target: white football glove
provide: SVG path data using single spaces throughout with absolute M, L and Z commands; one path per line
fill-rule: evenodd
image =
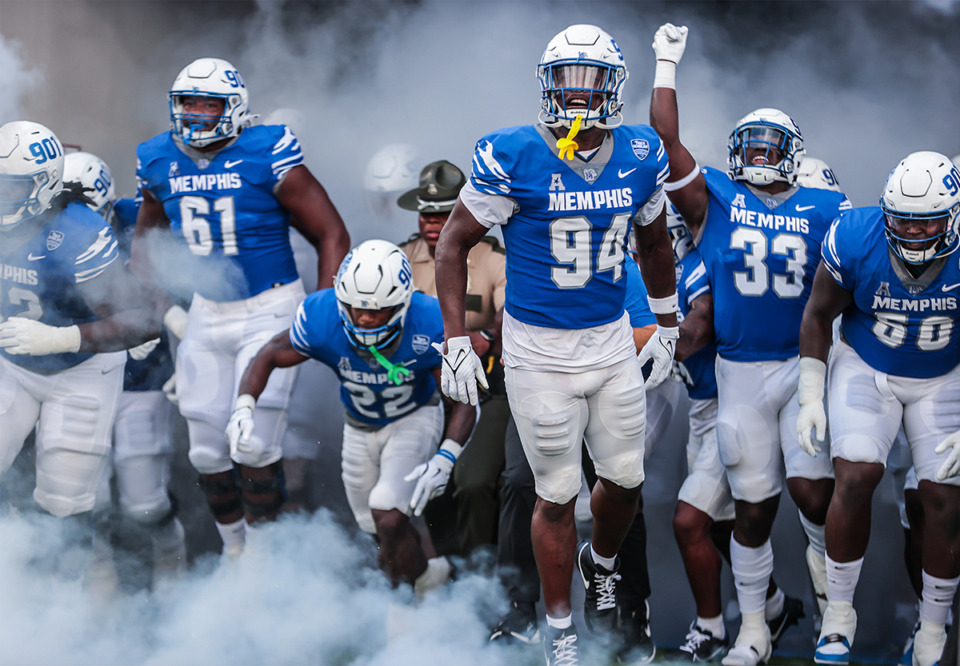
M 677 361 L 676 360 L 672 362 L 671 375 L 673 378 L 689 387 L 693 387 L 695 383 L 691 375 L 683 362 Z
M 186 330 L 188 319 L 188 312 L 178 305 L 173 305 L 164 313 L 163 322 L 167 328 L 178 340 L 182 340 Z
M 952 433 L 937 446 L 934 452 L 939 455 L 945 452 L 949 449 L 952 449 L 947 458 L 938 469 L 937 474 L 937 480 L 942 481 L 951 478 L 960 474 L 960 431 Z
M 468 336 L 453 337 L 444 343 L 435 343 L 431 345 L 442 355 L 441 382 L 441 391 L 452 399 L 465 404 L 478 405 L 478 383 L 485 389 L 489 389 L 488 383 L 481 360 L 474 351 Z
M 177 379 L 176 370 L 167 381 L 163 384 L 162 389 L 167 399 L 174 405 L 178 405 L 178 398 L 176 392 L 176 377 Z
M 679 327 L 663 327 L 658 324 L 656 331 L 649 339 L 641 350 L 638 356 L 641 366 L 645 365 L 649 360 L 653 359 L 653 366 L 649 376 L 645 382 L 645 389 L 650 390 L 662 383 L 671 373 L 676 345 L 679 335 Z
M 686 26 L 675 26 L 669 23 L 667 23 L 659 27 L 655 34 L 652 46 L 655 52 L 657 60 L 664 60 L 678 64 L 684 54 L 688 29 Z
M 60 327 L 48 325 L 35 320 L 19 317 L 12 317 L 0 324 L 0 348 L 5 348 L 9 354 L 23 354 L 35 356 L 78 352 L 81 344 L 81 335 L 78 325 Z
M 235 459 L 238 453 L 248 454 L 254 451 L 249 445 L 250 439 L 254 429 L 253 415 L 256 401 L 250 394 L 243 394 L 236 399 L 234 412 L 231 416 L 225 431 L 225 437 L 229 443 L 231 458 Z
M 797 430 L 800 447 L 813 458 L 822 450 L 817 441 L 824 441 L 826 434 L 826 415 L 823 402 L 826 365 L 818 359 L 811 357 L 801 357 L 799 363 L 799 376 L 798 399 L 800 406 L 797 421 Z M 815 427 L 817 432 L 815 440 L 812 435 Z
M 457 458 L 462 450 L 462 446 L 451 439 L 445 439 L 438 451 L 427 463 L 420 464 L 404 477 L 404 481 L 411 482 L 416 480 L 416 485 L 410 503 L 410 507 L 413 511 L 415 516 L 420 516 L 430 499 L 440 496 L 444 492 Z
M 134 360 L 139 361 L 144 359 L 152 353 L 156 349 L 160 342 L 160 338 L 158 337 L 127 350 L 130 357 Z

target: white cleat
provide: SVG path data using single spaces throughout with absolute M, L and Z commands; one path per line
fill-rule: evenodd
M 768 625 L 763 622 L 762 627 L 750 626 L 742 626 L 739 634 L 733 646 L 722 660 L 723 666 L 755 666 L 768 662 L 772 653 L 772 643 Z
M 914 638 L 913 649 L 913 666 L 935 666 L 940 661 L 947 638 L 947 633 L 944 625 L 921 620 L 921 625 Z
M 816 664 L 844 665 L 849 663 L 851 647 L 854 641 L 857 624 L 857 615 L 850 602 L 830 601 L 824 611 L 820 634 L 816 648 L 814 660 Z

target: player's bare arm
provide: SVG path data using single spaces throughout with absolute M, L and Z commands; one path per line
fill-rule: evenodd
M 350 236 L 340 215 L 323 186 L 304 165 L 298 165 L 289 171 L 277 188 L 276 196 L 281 205 L 292 214 L 291 224 L 314 246 L 318 255 L 318 289 L 332 287 L 337 268 L 350 249 Z
M 805 307 L 801 324 L 799 343 L 799 353 L 801 357 L 809 356 L 825 362 L 832 342 L 833 321 L 841 312 L 853 303 L 853 295 L 849 291 L 838 285 L 822 263 L 816 272 L 810 298 Z
M 676 275 L 671 241 L 666 225 L 666 214 L 663 209 L 656 219 L 648 225 L 636 225 L 636 234 L 639 265 L 649 296 L 656 299 L 668 297 L 676 294 Z M 675 312 L 670 314 L 656 314 L 658 325 L 666 327 L 677 327 L 677 317 Z
M 265 387 L 272 371 L 276 368 L 292 367 L 306 361 L 307 357 L 301 354 L 292 347 L 289 338 L 290 330 L 286 329 L 269 340 L 251 360 L 244 372 L 238 388 L 238 395 L 251 395 L 255 399 L 259 398 Z
M 443 439 L 451 439 L 462 445 L 466 443 L 472 433 L 477 417 L 476 407 L 464 403 L 453 401 L 444 396 L 444 401 L 451 406 L 450 418 Z M 432 371 L 438 387 L 441 381 L 441 371 L 439 367 Z
M 709 344 L 714 341 L 713 314 L 713 299 L 712 294 L 707 293 L 700 296 L 694 300 L 687 315 L 680 324 L 680 334 L 675 353 L 675 359 L 682 362 Z
M 465 299 L 467 275 L 466 261 L 469 250 L 477 244 L 487 232 L 486 228 L 480 224 L 459 198 L 452 212 L 440 235 L 436 248 L 435 261 L 437 296 L 441 306 L 446 340 L 466 335 L 465 324 Z

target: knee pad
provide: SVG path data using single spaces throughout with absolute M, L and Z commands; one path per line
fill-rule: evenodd
M 224 447 L 209 445 L 191 440 L 188 456 L 191 465 L 202 475 L 216 474 L 233 469 L 233 464 L 229 456 L 228 450 Z
M 572 468 L 556 471 L 544 478 L 536 479 L 536 493 L 540 498 L 558 504 L 564 504 L 576 497 L 579 493 L 582 481 L 582 476 L 580 468 Z
M 84 453 L 57 448 L 44 451 L 37 460 L 36 487 L 34 491 L 34 498 L 43 509 L 55 516 L 62 517 L 90 511 L 95 507 L 97 492 L 107 468 L 108 459 L 106 455 L 95 453 Z

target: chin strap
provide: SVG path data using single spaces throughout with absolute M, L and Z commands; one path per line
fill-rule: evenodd
M 579 131 L 581 126 L 582 116 L 577 115 L 574 120 L 566 138 L 562 138 L 557 140 L 556 146 L 559 150 L 558 155 L 560 159 L 567 159 L 572 161 L 574 157 L 574 152 L 578 149 L 578 144 L 573 140 Z
M 371 345 L 366 349 L 371 353 L 381 366 L 387 370 L 388 374 L 388 381 L 393 382 L 396 386 L 403 383 L 402 377 L 411 374 L 410 370 L 404 367 L 392 363 L 376 349 L 376 347 Z

